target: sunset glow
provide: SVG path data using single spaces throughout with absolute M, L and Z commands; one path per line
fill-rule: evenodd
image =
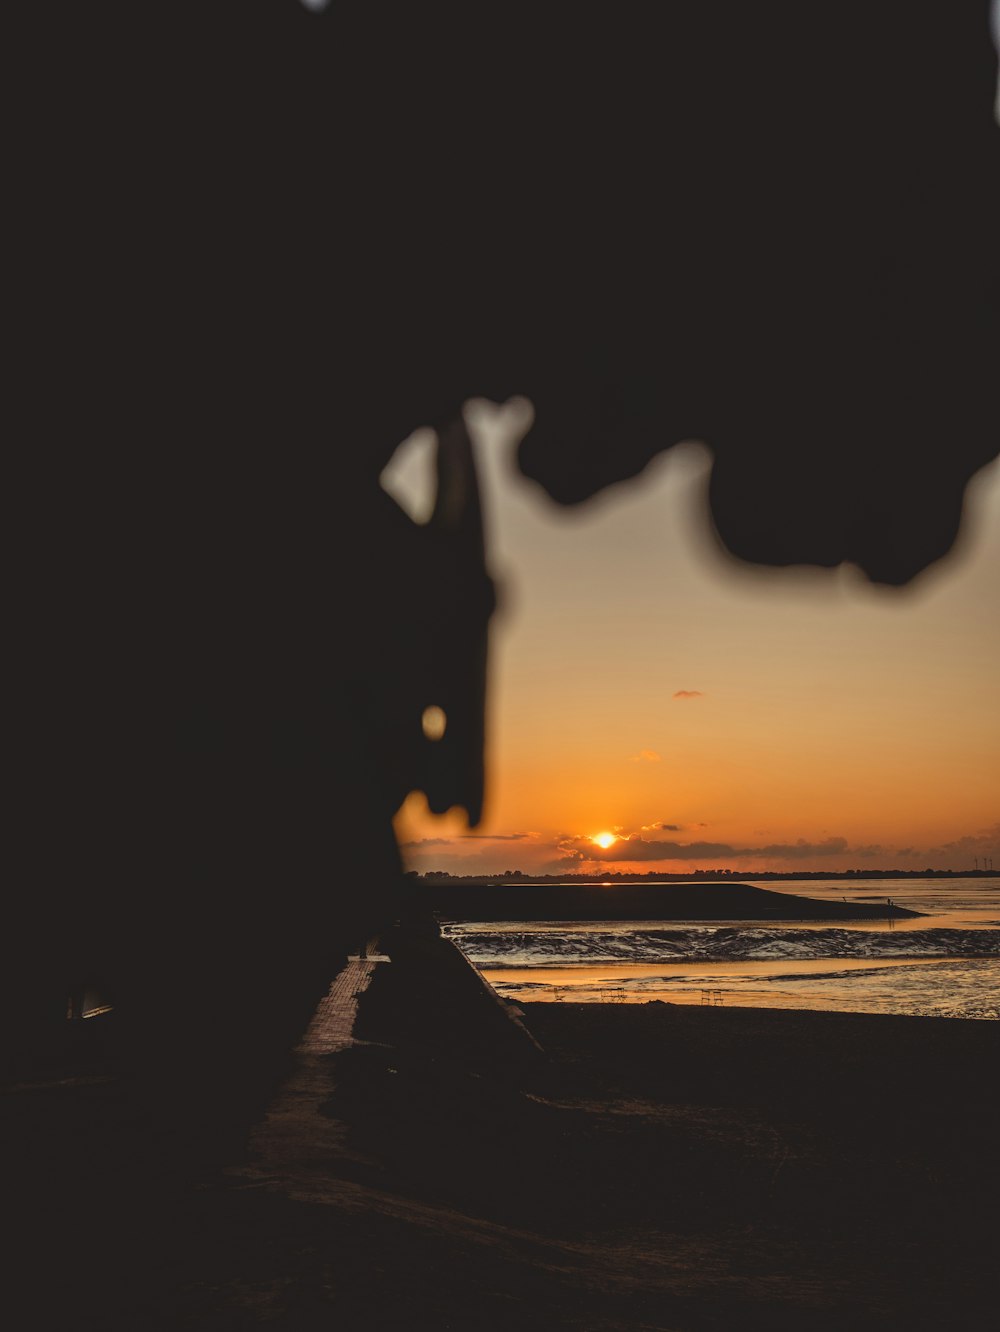
M 646 873 L 967 869 L 1000 850 L 1000 622 L 994 613 L 1000 568 L 1000 467 L 984 468 L 969 486 L 966 524 L 956 554 L 899 594 L 870 586 L 853 569 L 760 571 L 735 563 L 718 551 L 704 510 L 710 455 L 697 446 L 673 450 L 635 482 L 566 514 L 517 477 L 499 427 L 479 428 L 478 453 L 488 540 L 502 608 L 491 625 L 486 807 L 483 823 L 469 830 L 457 810 L 435 820 L 418 793 L 407 799 L 395 822 L 407 869 L 464 874 Z

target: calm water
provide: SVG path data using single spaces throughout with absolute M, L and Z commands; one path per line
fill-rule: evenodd
M 773 882 L 743 879 L 765 888 L 822 899 L 870 904 L 890 897 L 896 905 L 927 913 L 912 920 L 828 924 L 770 921 L 765 924 L 738 922 L 495 922 L 446 926 L 446 931 L 501 995 L 512 999 L 584 1002 L 643 1002 L 653 999 L 682 1003 L 851 1011 L 997 1019 L 1000 1015 L 1000 877 L 973 879 L 936 879 Z

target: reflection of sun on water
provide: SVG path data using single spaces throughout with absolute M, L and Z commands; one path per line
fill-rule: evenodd
M 618 839 L 615 834 L 608 832 L 603 832 L 594 836 L 591 840 L 596 844 L 603 849 L 607 849 Z

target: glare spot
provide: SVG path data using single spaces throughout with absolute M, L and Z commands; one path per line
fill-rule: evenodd
M 592 839 L 593 842 L 603 849 L 606 849 L 618 840 L 617 836 L 610 832 L 603 832 L 596 835 Z
M 447 717 L 443 709 L 435 705 L 426 708 L 422 715 L 422 727 L 424 736 L 430 741 L 438 741 L 443 738 L 447 725 Z

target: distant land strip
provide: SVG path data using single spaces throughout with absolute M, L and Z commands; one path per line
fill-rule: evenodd
M 584 883 L 527 884 L 519 882 L 464 884 L 439 881 L 419 884 L 417 891 L 422 905 L 440 919 L 453 921 L 610 920 L 702 921 L 877 920 L 911 918 L 926 914 L 886 903 L 850 903 L 816 899 L 736 882 L 672 884 Z
M 465 875 L 433 870 L 423 872 L 409 871 L 407 878 L 416 881 L 445 879 L 450 882 L 483 885 L 507 883 L 512 879 L 521 884 L 622 883 L 672 883 L 737 882 L 747 879 L 758 881 L 847 881 L 878 879 L 972 878 L 1000 878 L 993 869 L 948 870 L 927 868 L 923 870 L 854 869 L 837 871 L 729 871 L 713 869 L 681 873 L 655 871 L 639 872 L 605 871 L 589 873 L 569 872 L 556 875 L 527 874 L 517 870 L 500 871 L 490 874 Z

